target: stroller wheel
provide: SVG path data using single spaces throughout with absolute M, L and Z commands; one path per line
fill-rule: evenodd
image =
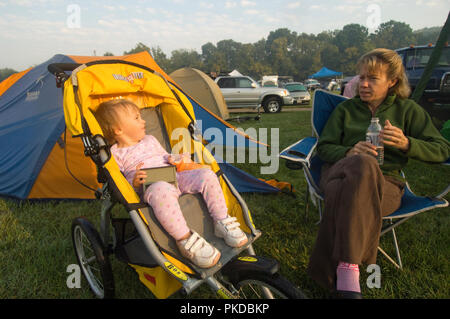
M 114 298 L 114 283 L 111 265 L 108 257 L 105 253 L 105 249 L 101 238 L 99 234 L 92 224 L 86 219 L 82 217 L 78 217 L 72 221 L 72 240 L 78 262 L 91 289 L 97 298 L 104 299 Z

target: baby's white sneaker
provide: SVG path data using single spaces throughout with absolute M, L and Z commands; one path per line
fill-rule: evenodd
M 179 249 L 182 255 L 190 260 L 196 265 L 201 268 L 210 268 L 216 265 L 221 255 L 219 251 L 215 247 L 210 244 L 197 233 L 192 231 L 192 235 L 188 238 L 177 242 L 178 249 Z
M 248 241 L 248 239 L 244 232 L 240 228 L 240 223 L 238 222 L 236 217 L 232 217 L 228 216 L 227 218 L 221 220 L 215 221 L 214 226 L 214 232 L 216 236 L 224 239 L 227 245 L 233 247 L 237 248 L 245 245 Z

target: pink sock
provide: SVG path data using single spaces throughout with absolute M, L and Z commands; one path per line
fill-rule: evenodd
M 337 267 L 336 273 L 337 275 L 336 290 L 347 291 L 361 292 L 360 288 L 359 279 L 359 268 L 357 264 L 353 264 L 342 262 L 341 261 Z

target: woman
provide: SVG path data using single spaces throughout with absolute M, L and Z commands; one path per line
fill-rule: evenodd
M 409 157 L 430 162 L 443 162 L 450 156 L 450 144 L 443 138 L 435 127 L 426 111 L 412 100 L 406 99 L 411 94 L 401 59 L 395 51 L 384 49 L 376 49 L 361 57 L 357 65 L 359 72 L 358 94 L 353 98 L 343 102 L 332 113 L 319 139 L 317 150 L 319 156 L 325 163 L 322 169 L 320 185 L 325 195 L 325 210 L 314 249 L 311 256 L 308 271 L 312 278 L 325 287 L 333 291 L 338 298 L 361 298 L 358 264 L 375 264 L 383 216 L 393 213 L 400 205 L 405 181 L 400 175 L 400 171 L 407 163 Z M 365 133 L 372 117 L 378 117 L 384 128 L 381 134 L 384 144 L 384 164 L 379 166 L 375 158 L 377 154 L 375 146 L 365 141 Z

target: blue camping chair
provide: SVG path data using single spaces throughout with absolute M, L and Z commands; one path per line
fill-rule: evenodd
M 322 217 L 322 208 L 323 194 L 319 187 L 321 167 L 323 163 L 316 154 L 315 149 L 320 135 L 329 117 L 336 106 L 347 98 L 342 96 L 330 93 L 319 89 L 315 91 L 311 119 L 312 123 L 313 136 L 307 137 L 291 145 L 285 149 L 279 154 L 280 158 L 287 160 L 286 164 L 288 168 L 295 169 L 303 169 L 308 187 L 306 194 L 305 207 L 305 213 L 307 212 L 310 198 L 319 211 L 320 221 Z M 449 206 L 449 204 L 444 197 L 450 190 L 450 185 L 441 193 L 433 197 L 417 196 L 412 192 L 408 183 L 406 183 L 405 192 L 402 198 L 401 207 L 396 211 L 390 215 L 384 217 L 384 224 L 381 231 L 381 236 L 389 232 L 393 234 L 393 240 L 397 257 L 397 262 L 392 259 L 381 247 L 378 247 L 379 251 L 391 262 L 398 268 L 402 269 L 402 263 L 398 244 L 394 228 L 415 215 L 436 208 Z M 450 165 L 450 158 L 443 164 Z

